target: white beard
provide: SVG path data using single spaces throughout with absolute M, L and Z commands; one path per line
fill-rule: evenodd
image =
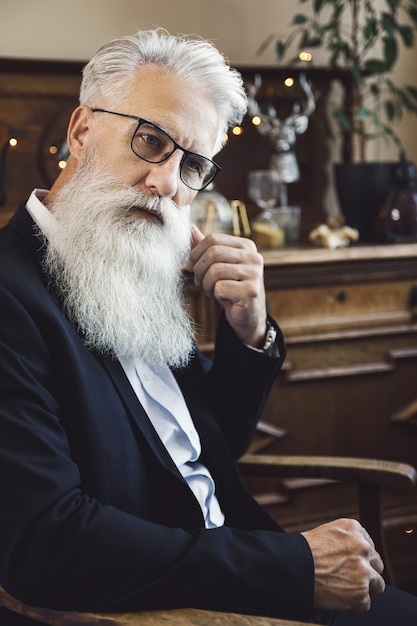
M 188 363 L 193 347 L 193 327 L 185 305 L 181 264 L 189 255 L 191 238 L 189 207 L 180 208 L 169 199 L 138 192 L 133 188 L 122 188 L 90 158 L 57 194 L 49 207 L 56 219 L 49 234 L 45 265 L 46 271 L 63 296 L 65 311 L 71 321 L 81 332 L 85 343 L 91 348 L 118 358 L 143 358 L 152 368 L 166 363 L 172 367 L 182 367 Z M 137 216 L 132 207 L 143 207 L 160 215 L 163 223 L 157 223 Z

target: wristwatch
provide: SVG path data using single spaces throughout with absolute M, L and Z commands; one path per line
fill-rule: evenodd
M 267 356 L 275 357 L 279 357 L 279 352 L 277 342 L 277 331 L 275 327 L 267 320 L 266 324 L 267 328 L 264 344 L 262 348 L 256 348 L 252 346 L 247 346 L 252 349 Z
M 272 348 L 273 349 L 274 348 L 277 337 L 277 331 L 275 327 L 268 321 L 267 322 L 267 329 L 264 346 L 263 345 L 262 352 L 269 354 Z

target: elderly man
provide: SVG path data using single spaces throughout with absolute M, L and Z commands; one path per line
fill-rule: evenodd
M 234 462 L 247 448 L 268 393 L 286 354 L 279 327 L 266 313 L 262 258 L 251 241 L 222 234 L 205 238 L 189 221 L 189 206 L 196 193 L 211 182 L 220 169 L 212 159 L 221 148 L 227 128 L 241 121 L 247 107 L 241 79 L 211 44 L 194 38 L 174 37 L 159 29 L 121 38 L 103 47 L 84 69 L 79 106 L 73 113 L 68 128 L 69 162 L 50 191 L 36 190 L 0 235 L 0 482 L 0 581 L 9 592 L 30 604 L 77 610 L 104 609 L 120 610 L 187 606 L 344 623 L 356 623 L 349 611 L 368 611 L 372 597 L 379 596 L 366 619 L 391 602 L 392 590 L 383 591 L 382 562 L 365 530 L 355 520 L 340 520 L 301 534 L 286 534 L 257 505 L 240 483 Z M 192 324 L 183 301 L 183 267 L 194 273 L 194 281 L 222 305 L 214 359 L 210 362 L 194 346 Z M 415 624 L 415 599 L 408 599 L 409 623 Z

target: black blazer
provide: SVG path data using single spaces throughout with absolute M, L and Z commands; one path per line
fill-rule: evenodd
M 285 534 L 242 487 L 234 462 L 247 448 L 269 390 L 284 358 L 271 359 L 242 345 L 223 318 L 220 322 L 214 364 L 196 351 L 190 366 L 175 373 L 201 438 L 202 460 L 214 477 L 218 497 L 226 519 L 225 527 L 206 531 L 199 505 L 166 451 L 132 389 L 119 363 L 87 349 L 78 333 L 68 321 L 41 270 L 42 242 L 34 233 L 34 224 L 23 206 L 0 233 L 0 579 L 7 590 L 30 604 L 69 609 L 129 609 L 182 606 L 265 613 L 300 618 L 310 615 L 313 595 L 313 563 L 308 545 L 300 534 Z M 286 352 L 281 339 L 281 356 Z

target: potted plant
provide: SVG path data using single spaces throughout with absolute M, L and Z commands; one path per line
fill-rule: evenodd
M 340 135 L 347 136 L 351 144 L 352 163 L 335 164 L 335 180 L 342 210 L 349 224 L 358 228 L 362 238 L 369 238 L 375 206 L 369 207 L 370 200 L 374 200 L 374 206 L 381 201 L 385 185 L 395 165 L 391 163 L 374 164 L 367 161 L 367 148 L 370 141 L 380 139 L 392 141 L 401 149 L 401 142 L 394 128 L 395 123 L 403 117 L 404 112 L 417 113 L 417 87 L 410 85 L 398 86 L 392 74 L 402 48 L 412 48 L 416 40 L 417 24 L 417 0 L 310 0 L 299 0 L 299 4 L 309 5 L 306 12 L 297 12 L 292 19 L 289 32 L 284 36 L 270 35 L 260 48 L 260 53 L 274 42 L 278 62 L 286 61 L 290 65 L 300 60 L 301 52 L 318 50 L 330 68 L 346 68 L 352 72 L 352 106 L 350 118 L 337 104 L 331 111 L 331 126 L 325 124 L 325 129 L 330 136 Z M 376 170 L 376 188 L 372 187 L 371 176 L 372 170 Z M 357 190 L 362 197 L 349 198 L 348 193 Z M 365 199 L 368 210 L 360 208 L 360 199 Z M 347 188 L 340 189 L 346 176 Z M 295 56 L 287 61 L 292 50 Z

